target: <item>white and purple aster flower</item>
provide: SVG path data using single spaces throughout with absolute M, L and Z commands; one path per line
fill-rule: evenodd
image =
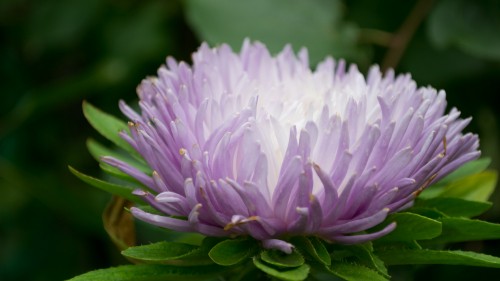
M 247 235 L 262 241 L 264 248 L 275 248 L 289 253 L 293 246 L 281 238 L 296 235 L 314 235 L 333 242 L 347 244 L 360 243 L 378 238 L 392 231 L 397 226 L 393 222 L 377 232 L 363 232 L 384 221 L 388 214 L 408 208 L 422 190 L 465 163 L 479 156 L 477 135 L 460 133 L 471 119 L 460 119 L 456 108 L 445 114 L 446 104 L 445 93 L 429 87 L 419 89 L 409 75 L 395 76 L 391 70 L 383 76 L 377 66 L 372 67 L 365 78 L 353 64 L 347 69 L 344 61 L 323 60 L 313 72 L 309 66 L 307 51 L 303 48 L 296 57 L 289 45 L 274 58 L 263 44 L 245 41 L 240 53 L 234 53 L 226 44 L 212 49 L 205 44 L 193 55 L 193 66 L 168 58 L 167 63 L 158 70 L 158 76 L 144 80 L 138 88 L 140 113 L 136 113 L 122 101 L 119 107 L 130 120 L 130 135 L 122 132 L 122 137 L 139 152 L 153 171 L 152 175 L 145 174 L 132 166 L 111 157 L 105 157 L 104 161 L 130 175 L 148 187 L 135 193 L 164 215 L 150 214 L 138 208 L 131 208 L 133 216 L 152 224 L 177 231 L 201 233 L 208 236 L 232 236 Z

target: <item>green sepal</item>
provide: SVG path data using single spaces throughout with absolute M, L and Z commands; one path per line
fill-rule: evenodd
M 140 246 L 130 247 L 120 253 L 126 257 L 142 261 L 148 263 L 163 263 L 167 264 L 171 261 L 181 259 L 187 256 L 194 251 L 198 249 L 197 246 L 181 243 L 172 242 L 166 241 L 155 243 L 147 245 Z
M 254 239 L 246 238 L 238 238 L 236 239 L 228 239 L 221 242 L 216 245 L 210 250 L 208 254 L 212 261 L 219 265 L 228 266 L 234 265 L 239 263 L 250 257 L 257 252 L 258 248 L 258 244 Z
M 403 212 L 389 215 L 384 223 L 372 229 L 376 231 L 381 229 L 390 223 L 395 222 L 397 225 L 395 230 L 383 237 L 377 240 L 377 242 L 402 241 L 429 239 L 439 236 L 442 230 L 441 224 L 440 222 L 414 213 Z
M 481 214 L 488 210 L 492 205 L 492 203 L 488 202 L 472 201 L 459 198 L 449 197 L 435 197 L 437 198 L 423 199 L 417 198 L 413 208 L 407 211 L 411 212 L 416 208 L 427 208 L 434 209 L 447 216 L 456 217 L 466 217 L 470 218 Z
M 133 156 L 138 159 L 143 159 L 124 139 L 120 137 L 119 132 L 124 131 L 129 132 L 129 129 L 126 123 L 118 118 L 103 111 L 94 106 L 88 102 L 84 101 L 82 105 L 84 115 L 88 121 L 99 133 L 119 147 L 123 149 L 129 153 Z
M 401 249 L 397 250 L 389 250 L 377 251 L 376 254 L 388 265 L 419 264 L 437 264 L 458 265 L 462 265 L 486 267 L 500 268 L 500 258 L 484 254 L 462 251 L 444 251 L 423 249 L 419 250 L 408 250 Z
M 459 242 L 472 241 L 487 240 L 500 239 L 500 224 L 497 224 L 479 220 L 475 220 L 464 218 L 441 218 L 443 231 L 441 235 L 429 241 L 424 242 L 433 244 L 438 243 L 444 243 Z
M 263 250 L 260 255 L 261 260 L 271 265 L 278 267 L 297 267 L 303 265 L 305 261 L 301 253 L 294 249 L 289 255 L 279 250 Z
M 170 265 L 138 264 L 140 265 L 127 265 L 105 269 L 102 269 L 91 271 L 73 278 L 68 281 L 93 281 L 97 280 L 102 281 L 114 281 L 118 280 L 123 281 L 167 281 L 190 280 L 195 281 L 200 280 L 210 280 L 224 273 L 225 268 L 216 265 L 204 266 L 194 266 L 186 267 Z
M 376 271 L 361 265 L 344 262 L 335 262 L 329 267 L 327 267 L 328 272 L 347 281 L 357 281 L 361 280 L 380 281 L 385 281 L 389 279 L 381 275 Z
M 322 241 L 316 237 L 310 237 L 299 236 L 291 238 L 291 241 L 297 248 L 300 252 L 307 254 L 311 259 L 320 263 L 327 266 L 331 265 L 331 258 L 329 253 Z
M 109 193 L 122 197 L 130 201 L 138 203 L 142 203 L 142 200 L 136 196 L 132 194 L 132 193 L 135 188 L 130 186 L 120 185 L 113 183 L 107 182 L 84 174 L 78 171 L 72 167 L 68 165 L 69 171 L 86 183 L 98 188 Z
M 301 281 L 306 279 L 309 273 L 310 265 L 304 264 L 298 267 L 290 268 L 279 268 L 269 265 L 261 260 L 258 256 L 254 256 L 253 261 L 254 265 L 260 270 L 267 274 L 280 280 L 291 281 Z

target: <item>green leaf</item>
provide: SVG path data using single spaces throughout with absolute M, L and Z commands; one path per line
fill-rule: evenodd
M 480 253 L 460 251 L 444 251 L 423 249 L 421 250 L 389 250 L 377 252 L 376 253 L 386 264 L 391 265 L 414 264 L 436 264 L 459 265 L 464 265 L 486 267 L 500 268 L 500 258 Z
M 326 248 L 323 243 L 320 239 L 315 237 L 310 237 L 298 236 L 293 238 L 292 237 L 292 242 L 301 252 L 306 253 L 313 258 L 313 260 L 319 261 L 321 263 L 328 266 L 331 265 L 331 258 Z
M 124 131 L 129 132 L 129 129 L 126 123 L 119 119 L 113 116 L 102 111 L 89 103 L 84 101 L 82 105 L 84 114 L 89 123 L 102 135 L 115 144 L 119 147 L 125 150 L 138 159 L 143 159 L 125 140 L 120 137 L 119 132 Z
M 397 223 L 396 229 L 385 236 L 377 240 L 377 242 L 398 241 L 406 241 L 426 239 L 431 239 L 441 234 L 441 222 L 419 215 L 406 212 L 402 213 L 396 213 L 388 216 L 384 223 L 374 228 L 374 230 L 382 229 L 386 225 L 393 222 Z
M 146 245 L 127 248 L 126 250 L 122 251 L 122 254 L 127 257 L 138 260 L 151 263 L 162 263 L 162 262 L 180 259 L 186 256 L 191 253 L 199 247 L 187 244 L 172 242 L 164 241 L 157 243 Z
M 371 269 L 375 270 L 384 277 L 389 278 L 388 272 L 382 260 L 379 259 L 373 252 L 374 250 L 371 242 L 353 245 L 337 245 L 333 251 L 334 258 L 338 252 L 341 251 L 343 252 L 338 260 L 347 261 L 345 260 L 353 261 L 354 263 L 363 265 Z
M 213 264 L 213 260 L 209 257 L 209 253 L 212 248 L 223 240 L 223 238 L 209 237 L 205 237 L 202 242 L 199 248 L 187 254 L 180 260 L 176 260 L 176 264 L 187 266 L 198 265 L 202 265 Z
M 447 215 L 439 211 L 435 208 L 425 207 L 417 206 L 415 206 L 411 208 L 406 210 L 405 212 L 407 212 L 417 214 L 434 220 L 438 219 L 442 217 L 446 217 Z
M 414 205 L 414 208 L 407 210 L 411 212 L 415 208 L 428 208 L 437 210 L 442 213 L 448 216 L 457 217 L 471 217 L 479 215 L 483 213 L 493 205 L 489 202 L 472 201 L 459 198 L 449 197 L 437 197 L 435 198 L 427 199 L 423 199 L 417 198 Z
M 368 280 L 373 281 L 381 281 L 388 280 L 386 277 L 382 276 L 375 271 L 368 268 L 364 266 L 360 265 L 353 264 L 341 262 L 334 262 L 332 266 L 327 269 L 335 275 L 348 281 Z
M 442 48 L 451 46 L 456 47 L 465 52 L 472 55 L 487 59 L 500 60 L 500 28 L 500 21 L 497 20 L 500 16 L 500 5 L 495 1 L 478 1 L 456 0 L 446 0 L 438 2 L 429 17 L 428 32 L 431 41 L 437 46 Z
M 91 271 L 71 279 L 69 281 L 93 281 L 97 280 L 102 281 L 114 281 L 118 280 L 123 281 L 167 281 L 190 280 L 205 280 L 219 276 L 225 268 L 213 265 L 209 266 L 198 266 L 182 267 L 170 265 L 163 265 L 141 264 L 139 265 L 128 265 Z
M 256 252 L 257 244 L 255 240 L 246 238 L 240 238 L 238 239 L 228 239 L 221 242 L 216 245 L 212 248 L 208 254 L 211 259 L 216 263 L 220 265 L 227 266 L 234 265 L 241 262 L 249 257 Z
M 289 255 L 283 252 L 278 250 L 263 250 L 260 256 L 262 260 L 272 265 L 280 267 L 297 267 L 303 265 L 305 261 L 302 255 L 298 251 L 294 250 Z
M 441 197 L 455 197 L 467 200 L 474 201 L 480 201 L 484 202 L 488 200 L 495 188 L 497 180 L 497 172 L 488 170 L 477 174 L 471 175 L 461 179 L 453 182 L 446 186 L 443 190 L 439 195 Z
M 309 274 L 310 266 L 306 264 L 304 264 L 298 267 L 292 268 L 276 268 L 266 264 L 261 261 L 258 257 L 254 257 L 253 262 L 256 267 L 267 274 L 280 280 L 293 281 L 298 281 L 305 280 Z
M 479 220 L 473 220 L 465 218 L 441 218 L 440 220 L 442 223 L 443 231 L 441 235 L 428 242 L 431 243 L 437 243 L 460 242 L 475 240 L 483 240 L 500 239 L 500 224 L 497 224 Z
M 491 158 L 481 158 L 476 160 L 466 163 L 459 168 L 442 179 L 436 184 L 441 185 L 449 183 L 471 175 L 479 173 L 483 171 L 488 167 L 491 162 Z
M 272 54 L 283 49 L 286 44 L 290 43 L 295 48 L 308 47 L 312 64 L 316 63 L 328 55 L 353 58 L 360 55 L 356 45 L 358 34 L 358 27 L 341 21 L 342 13 L 342 3 L 338 1 L 312 0 L 308 1 L 294 0 L 276 0 L 272 1 L 264 0 L 243 1 L 223 0 L 188 0 L 186 10 L 188 22 L 201 40 L 207 41 L 211 44 L 227 43 L 234 49 L 240 49 L 244 38 L 248 37 L 253 40 L 258 40 L 266 44 Z
M 98 188 L 109 193 L 122 197 L 130 201 L 138 203 L 143 202 L 138 197 L 133 195 L 132 192 L 134 188 L 129 186 L 125 186 L 107 182 L 90 176 L 84 174 L 78 171 L 72 167 L 68 166 L 69 170 L 76 176 L 86 183 Z
M 112 171 L 117 171 L 114 173 L 120 173 L 126 175 L 118 169 L 107 164 L 100 159 L 104 156 L 110 156 L 116 159 L 120 160 L 129 164 L 141 171 L 145 173 L 150 175 L 152 172 L 150 168 L 142 162 L 139 161 L 129 155 L 115 149 L 115 150 L 109 148 L 92 139 L 88 139 L 86 143 L 88 149 L 91 155 L 102 165 L 109 167 L 108 169 Z
M 134 178 L 129 175 L 122 172 L 118 169 L 114 167 L 103 162 L 98 164 L 101 170 L 109 175 L 110 175 L 118 180 L 122 181 L 126 181 L 128 185 L 143 189 L 148 188 Z

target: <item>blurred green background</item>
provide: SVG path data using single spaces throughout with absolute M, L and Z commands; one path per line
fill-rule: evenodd
M 480 134 L 482 154 L 492 159 L 492 168 L 498 169 L 500 164 L 499 139 L 500 111 L 495 101 L 500 89 L 500 0 L 444 0 L 437 1 L 361 0 L 342 1 L 326 0 L 257 0 L 253 1 L 209 0 L 138 1 L 126 0 L 1 0 L 0 5 L 0 275 L 0 280 L 63 280 L 90 270 L 126 263 L 107 236 L 102 226 L 101 214 L 110 196 L 88 186 L 68 172 L 68 164 L 90 174 L 98 175 L 98 166 L 86 150 L 85 142 L 88 137 L 100 138 L 85 121 L 81 109 L 81 102 L 85 99 L 106 111 L 120 116 L 117 105 L 119 99 L 134 101 L 136 85 L 145 77 L 154 74 L 167 55 L 186 61 L 202 40 L 213 44 L 226 42 L 238 49 L 244 37 L 264 41 L 274 53 L 286 43 L 291 43 L 296 51 L 302 46 L 308 46 L 313 65 L 327 55 L 346 58 L 350 62 L 356 62 L 364 72 L 372 64 L 395 68 L 397 72 L 410 72 L 420 86 L 430 85 L 447 91 L 449 105 L 458 107 L 464 116 L 474 116 L 467 130 Z M 412 280 L 407 273 L 415 271 L 414 280 L 468 280 L 488 271 L 498 275 L 498 270 L 445 266 L 393 268 L 394 280 Z M 500 241 L 486 241 L 451 246 L 500 256 Z M 500 223 L 500 192 L 496 191 L 492 199 L 496 205 L 484 217 L 491 221 Z

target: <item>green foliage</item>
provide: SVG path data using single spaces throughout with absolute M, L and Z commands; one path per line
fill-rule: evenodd
M 374 229 L 381 229 L 384 225 L 394 221 L 397 225 L 396 229 L 387 235 L 377 240 L 382 242 L 393 241 L 406 241 L 430 239 L 435 237 L 441 234 L 441 222 L 416 214 L 404 212 L 402 213 L 396 213 L 388 216 L 385 223 L 378 226 Z
M 120 185 L 104 181 L 84 174 L 69 166 L 69 170 L 76 176 L 83 181 L 87 183 L 104 191 L 115 195 L 120 196 L 128 200 L 135 202 L 141 202 L 141 200 L 136 196 L 131 193 L 134 189 L 133 187 L 124 185 Z
M 109 171 L 116 175 L 125 176 L 125 174 L 119 170 L 103 162 L 101 158 L 104 156 L 110 156 L 114 158 L 128 163 L 139 170 L 147 174 L 151 174 L 151 169 L 144 164 L 143 162 L 139 161 L 127 154 L 118 149 L 111 149 L 101 144 L 93 139 L 88 139 L 86 143 L 87 144 L 87 148 L 92 156 L 102 165 L 106 167 L 105 169 L 110 169 Z M 127 177 L 131 180 L 130 176 Z
M 375 252 L 387 265 L 418 264 L 437 264 L 460 265 L 487 267 L 500 268 L 500 258 L 478 253 L 461 251 L 443 251 L 423 249 L 421 250 L 409 250 L 400 249 L 396 250 L 388 250 Z
M 438 211 L 441 215 L 445 215 L 455 217 L 473 217 L 481 214 L 488 210 L 493 205 L 489 202 L 471 201 L 453 197 L 435 197 L 437 198 L 423 199 L 418 198 L 415 202 L 414 208 L 410 209 L 413 211 L 418 208 L 426 208 Z
M 345 262 L 350 263 L 346 270 L 356 264 L 376 271 L 380 275 L 386 278 L 390 278 L 388 271 L 383 261 L 378 258 L 374 253 L 374 248 L 371 242 L 355 245 L 337 245 L 333 248 L 332 255 L 335 260 L 333 263 L 334 265 L 340 262 Z
M 256 267 L 261 270 L 267 274 L 280 280 L 293 281 L 298 281 L 305 280 L 309 274 L 310 266 L 306 264 L 304 264 L 298 267 L 286 267 L 282 268 L 271 266 L 273 265 L 268 264 L 257 257 L 253 257 L 253 262 Z
M 245 238 L 241 238 L 232 240 L 231 239 L 225 240 L 219 243 L 212 248 L 208 254 L 213 261 L 217 264 L 225 266 L 229 266 L 237 264 L 252 256 L 258 249 L 256 241 L 252 239 Z
M 315 261 L 327 266 L 331 265 L 331 258 L 329 253 L 322 241 L 322 240 L 315 237 L 310 237 L 299 236 L 291 239 L 292 243 L 303 253 L 307 254 L 311 260 Z
M 271 265 L 278 267 L 297 267 L 303 265 L 305 261 L 302 255 L 298 252 L 294 250 L 292 253 L 288 254 L 278 250 L 263 250 L 260 255 L 261 260 Z
M 160 242 L 141 246 L 131 247 L 121 252 L 123 255 L 130 258 L 150 263 L 162 263 L 168 261 L 177 260 L 187 256 L 197 249 L 197 246 L 187 244 L 164 241 Z
M 363 266 L 349 263 L 337 262 L 339 263 L 333 263 L 331 267 L 327 269 L 336 276 L 348 281 L 368 280 L 379 281 L 389 280 L 388 279 L 379 274 L 375 271 Z
M 500 224 L 497 224 L 479 220 L 473 220 L 465 218 L 453 218 L 455 217 L 447 218 L 446 217 L 438 220 L 442 223 L 443 229 L 442 234 L 427 243 L 442 243 L 440 244 L 455 242 L 475 241 L 482 240 L 500 239 Z
M 473 55 L 484 58 L 500 61 L 500 37 L 497 35 L 500 28 L 500 4 L 496 1 L 489 0 L 476 2 L 461 0 L 445 0 L 438 3 L 429 18 L 429 35 L 432 42 L 437 46 L 441 48 L 449 46 L 453 46 Z
M 491 159 L 486 157 L 466 163 L 453 172 L 448 175 L 439 181 L 438 185 L 442 185 L 448 183 L 461 179 L 467 176 L 473 175 L 484 171 L 491 163 Z
M 471 175 L 459 181 L 451 183 L 444 188 L 440 196 L 445 197 L 455 197 L 475 201 L 487 201 L 493 192 L 496 185 L 497 179 L 497 171 L 485 171 L 478 174 Z
M 210 43 L 215 44 L 227 43 L 238 51 L 245 37 L 261 41 L 274 53 L 279 51 L 287 44 L 292 44 L 295 49 L 307 46 L 312 62 L 316 63 L 328 55 L 333 55 L 338 57 L 359 58 L 360 54 L 356 44 L 358 30 L 355 25 L 342 21 L 342 10 L 340 1 L 315 0 L 306 2 L 298 0 L 281 0 L 269 1 L 265 0 L 245 1 L 219 0 L 212 1 L 196 0 L 188 0 L 186 13 L 188 21 L 199 36 Z
M 168 265 L 127 265 L 117 267 L 92 271 L 71 279 L 69 281 L 93 281 L 97 280 L 106 281 L 113 281 L 117 280 L 124 281 L 160 281 L 197 280 L 205 280 L 213 278 L 219 275 L 224 269 L 217 266 L 194 266 L 184 267 Z
M 139 159 L 142 159 L 138 154 L 124 139 L 119 136 L 119 133 L 123 131 L 125 132 L 129 132 L 129 129 L 126 123 L 119 119 L 111 115 L 104 112 L 87 102 L 84 102 L 82 106 L 83 108 L 83 112 L 89 123 L 102 135 L 119 147 L 123 149 L 132 155 Z

